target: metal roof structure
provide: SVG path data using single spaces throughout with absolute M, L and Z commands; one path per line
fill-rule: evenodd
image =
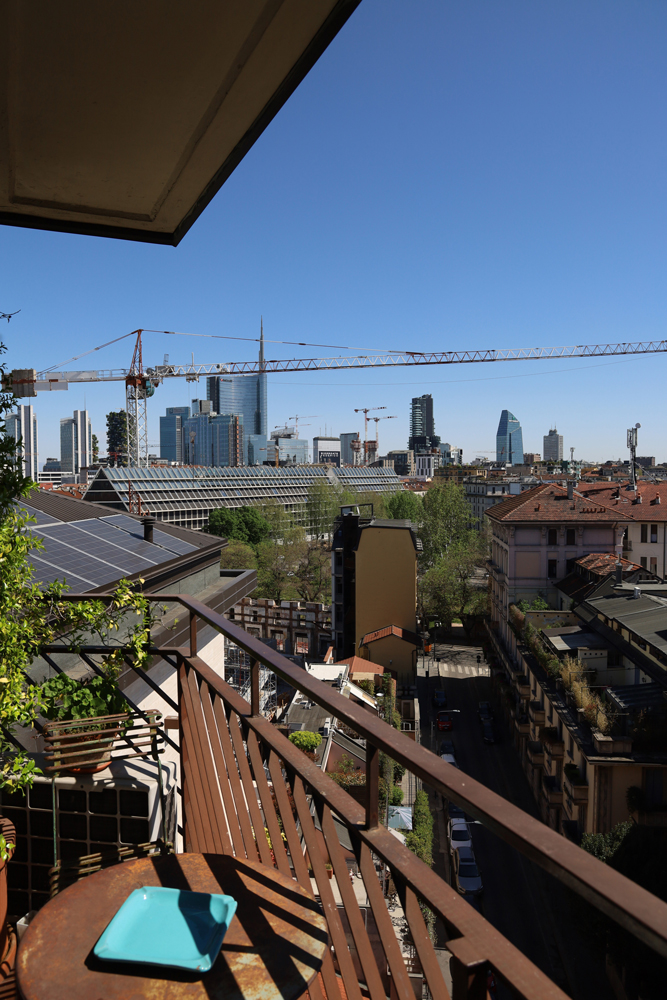
M 132 504 L 141 504 L 141 511 L 168 523 L 195 528 L 206 528 L 209 512 L 220 507 L 235 508 L 273 503 L 280 503 L 297 518 L 301 518 L 309 489 L 315 481 L 323 481 L 331 486 L 355 490 L 382 493 L 394 492 L 402 488 L 402 482 L 393 469 L 364 467 L 334 468 L 330 466 L 303 465 L 299 466 L 187 467 L 109 468 L 99 470 L 86 493 L 86 499 L 122 511 L 129 511 Z

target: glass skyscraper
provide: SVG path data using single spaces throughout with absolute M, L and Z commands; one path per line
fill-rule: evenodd
M 524 460 L 523 455 L 522 428 L 517 418 L 509 410 L 502 410 L 496 438 L 496 461 L 503 464 L 522 465 Z
M 74 410 L 72 418 L 60 419 L 60 465 L 62 473 L 78 475 L 81 469 L 88 466 L 92 463 L 92 425 L 87 410 Z
M 248 447 L 250 435 L 268 435 L 267 402 L 267 379 L 264 369 L 264 340 L 262 327 L 259 354 L 260 372 L 256 375 L 230 376 L 215 376 L 207 378 L 207 399 L 211 401 L 213 410 L 216 414 L 238 416 L 243 426 L 243 449 L 242 464 L 258 464 L 250 462 Z M 259 449 L 251 449 L 253 458 Z
M 20 449 L 16 449 L 20 455 L 20 466 L 23 475 L 30 478 L 35 482 L 39 482 L 38 447 L 38 439 L 37 420 L 32 405 L 18 405 L 16 413 L 9 415 L 6 420 L 6 435 L 21 443 Z
M 160 457 L 169 461 L 181 463 L 183 459 L 183 449 L 182 430 L 183 424 L 191 415 L 190 406 L 167 407 L 165 416 L 160 416 Z

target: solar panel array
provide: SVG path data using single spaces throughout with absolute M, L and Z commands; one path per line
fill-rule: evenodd
M 72 593 L 84 592 L 148 570 L 196 550 L 196 546 L 155 529 L 152 543 L 143 539 L 143 526 L 126 515 L 113 515 L 109 517 L 85 519 L 73 522 L 64 522 L 27 504 L 20 504 L 37 522 L 27 526 L 30 533 L 42 543 L 43 548 L 32 550 L 29 556 L 33 571 L 33 582 L 45 586 L 57 580 L 64 580 Z

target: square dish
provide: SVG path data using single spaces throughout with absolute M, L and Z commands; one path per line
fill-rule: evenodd
M 94 948 L 94 954 L 102 960 L 152 964 L 202 972 L 209 971 L 218 956 L 223 939 L 236 910 L 237 902 L 233 897 L 220 894 L 211 894 L 161 887 L 145 886 L 132 891 L 105 929 Z

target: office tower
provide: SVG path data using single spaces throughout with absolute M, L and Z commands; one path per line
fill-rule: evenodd
M 548 435 L 543 436 L 543 451 L 544 461 L 551 462 L 556 461 L 562 461 L 563 457 L 563 436 L 558 434 L 555 427 L 549 431 Z
M 279 464 L 295 464 L 300 465 L 308 463 L 308 441 L 304 439 L 297 439 L 295 427 L 284 427 L 271 431 L 271 437 L 267 444 L 267 456 L 266 460 L 268 464 L 276 464 L 276 450 Z
M 34 413 L 32 405 L 18 405 L 16 413 L 9 415 L 6 420 L 6 434 L 14 439 L 18 443 L 17 451 L 20 457 L 20 466 L 23 475 L 38 483 L 39 476 L 38 453 L 38 440 L 37 419 Z
M 340 435 L 341 451 L 341 465 L 361 465 L 361 443 L 358 431 L 351 433 L 344 433 Z
M 210 464 L 215 467 L 236 467 L 242 464 L 243 450 L 243 426 L 239 416 L 225 414 L 223 415 L 215 415 L 210 418 L 211 444 L 212 452 Z
M 60 419 L 60 464 L 62 473 L 72 475 L 78 475 L 82 468 L 86 468 L 92 464 L 92 425 L 87 410 L 74 410 L 72 418 Z
M 313 439 L 313 464 L 331 464 L 340 467 L 341 463 L 341 438 L 325 437 L 318 436 Z
M 408 445 L 408 449 L 417 453 L 426 453 L 440 447 L 440 437 L 435 434 L 435 430 L 433 414 L 433 402 L 431 394 L 425 394 L 420 397 L 412 398 L 410 422 L 410 433 Z
M 249 434 L 247 438 L 248 457 L 247 464 L 251 466 L 263 465 L 267 459 L 268 452 L 267 437 L 265 434 Z M 242 441 L 240 454 L 242 455 L 243 449 L 243 443 Z
M 496 438 L 496 461 L 503 464 L 518 465 L 523 464 L 523 453 L 522 428 L 517 418 L 509 410 L 502 410 Z
M 259 360 L 260 371 L 257 375 L 237 376 L 215 376 L 207 378 L 207 399 L 211 401 L 213 411 L 218 414 L 231 414 L 239 417 L 243 425 L 243 464 L 248 464 L 248 444 L 250 435 L 267 435 L 267 382 L 264 367 L 264 342 L 262 325 L 261 330 Z
M 160 457 L 171 462 L 183 463 L 183 453 L 182 430 L 183 421 L 190 417 L 191 411 L 189 406 L 167 408 L 165 416 L 160 416 Z

